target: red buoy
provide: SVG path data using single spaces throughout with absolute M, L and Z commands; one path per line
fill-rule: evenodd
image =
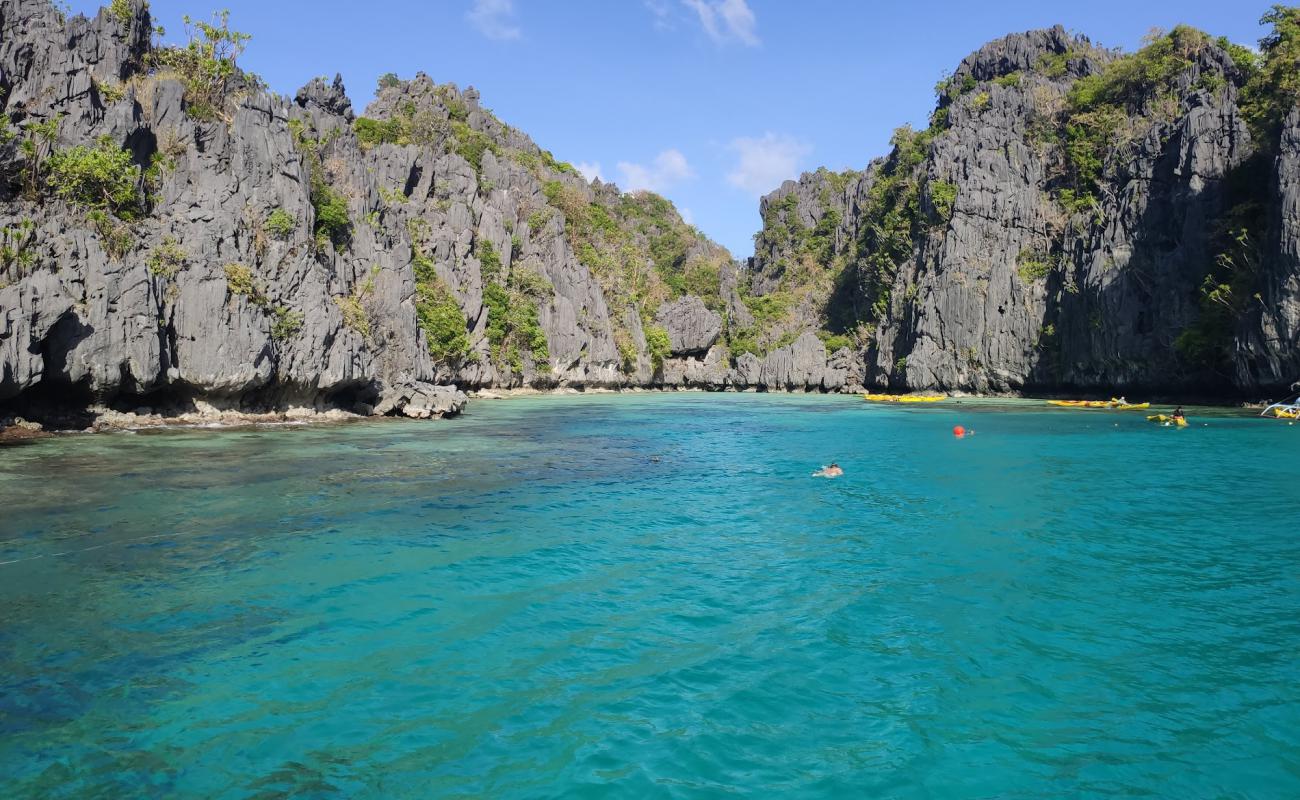
M 966 432 L 963 426 L 958 425 L 953 428 L 953 435 L 959 438 L 964 436 Z

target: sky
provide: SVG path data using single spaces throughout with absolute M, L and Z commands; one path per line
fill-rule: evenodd
M 314 76 L 341 73 L 359 115 L 372 98 L 378 77 L 390 71 L 406 79 L 424 71 L 436 81 L 478 88 L 482 104 L 559 158 L 625 190 L 650 189 L 671 198 L 688 220 L 743 259 L 752 254 L 752 236 L 759 229 L 758 198 L 787 180 L 818 167 L 859 169 L 887 151 L 891 131 L 904 123 L 924 128 L 934 104 L 934 84 L 979 46 L 1004 34 L 1061 24 L 1101 45 L 1133 50 L 1150 29 L 1184 23 L 1253 46 L 1264 32 L 1257 23 L 1269 2 L 1226 3 L 1221 0 L 1094 0 L 1060 3 L 1026 0 L 991 3 L 858 0 L 382 0 L 366 3 L 322 0 L 216 0 L 210 10 L 192 0 L 152 0 L 154 18 L 167 29 L 166 44 L 183 42 L 182 14 L 203 17 L 220 7 L 231 10 L 231 27 L 254 35 L 239 63 L 264 78 L 275 92 L 291 95 Z M 93 13 L 99 3 L 72 2 L 73 11 Z

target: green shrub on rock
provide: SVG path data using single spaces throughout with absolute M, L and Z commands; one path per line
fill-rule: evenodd
M 11 270 L 19 276 L 35 263 L 35 255 L 32 249 L 34 239 L 35 223 L 30 219 L 23 219 L 15 225 L 6 226 L 0 230 L 0 273 L 10 273 Z
M 850 336 L 843 334 L 833 334 L 827 331 L 818 331 L 817 334 L 822 341 L 829 355 L 841 349 L 846 348 L 852 349 L 855 345 L 854 340 Z
M 347 296 L 335 296 L 334 301 L 342 314 L 345 327 L 355 331 L 365 338 L 369 338 L 371 330 L 370 318 L 368 313 L 362 304 L 360 298 L 354 295 Z
M 1236 65 L 1248 74 L 1249 78 L 1242 94 L 1243 111 L 1259 138 L 1270 141 L 1274 138 L 1284 116 L 1300 102 L 1300 8 L 1275 5 L 1260 19 L 1260 24 L 1270 25 L 1273 30 L 1260 41 L 1260 56 L 1256 57 L 1243 47 L 1235 46 L 1228 50 Z
M 95 230 L 99 238 L 101 245 L 110 258 L 119 259 L 126 255 L 132 249 L 136 242 L 136 237 L 130 226 L 118 220 L 108 213 L 100 209 L 93 209 L 87 215 L 87 221 Z
M 140 212 L 141 198 L 139 187 L 142 170 L 134 163 L 130 152 L 119 147 L 108 137 L 102 137 L 94 147 L 80 146 L 54 152 L 49 158 L 47 184 L 56 196 L 70 203 L 92 209 L 105 210 L 122 219 L 133 219 Z
M 416 310 L 420 328 L 424 331 L 429 351 L 436 361 L 447 363 L 459 363 L 469 358 L 472 351 L 466 328 L 466 319 L 459 306 L 447 288 L 440 282 L 419 282 L 416 291 Z
M 179 246 L 174 238 L 169 236 L 164 238 L 161 244 L 152 251 L 146 262 L 147 269 L 152 275 L 170 280 L 187 265 L 187 255 Z
M 391 143 L 397 144 L 402 136 L 401 125 L 397 119 L 381 120 L 363 117 L 358 117 L 353 124 L 354 131 L 360 143 L 365 147 L 372 147 L 379 144 Z
M 310 199 L 316 213 L 314 231 L 319 243 L 332 243 L 336 249 L 341 249 L 346 243 L 350 235 L 351 225 L 346 197 L 334 190 L 322 180 L 313 180 Z
M 254 305 L 265 308 L 269 305 L 269 301 L 264 290 L 255 278 L 250 268 L 243 264 L 237 263 L 231 263 L 224 266 L 228 290 L 231 295 L 238 295 L 247 297 Z
M 301 312 L 294 311 L 284 306 L 276 306 L 273 310 L 274 316 L 271 329 L 271 337 L 273 341 L 282 342 L 290 340 L 300 332 L 305 320 L 305 315 Z
M 134 11 L 129 0 L 112 0 L 108 8 L 110 14 L 121 26 L 124 30 L 129 27 L 134 17 Z
M 482 164 L 482 159 L 484 152 L 490 151 L 499 156 L 500 152 L 499 146 L 486 134 L 470 128 L 468 124 L 458 121 L 452 121 L 452 132 L 455 142 L 454 151 L 472 165 L 476 173 L 481 172 Z
M 549 346 L 539 321 L 538 302 L 554 293 L 551 284 L 533 270 L 517 269 L 512 272 L 506 285 L 490 281 L 483 290 L 483 302 L 488 311 L 486 332 L 494 361 L 499 365 L 507 366 L 514 372 L 522 371 L 522 352 L 528 352 L 537 368 L 542 371 L 549 371 Z
M 189 41 L 184 48 L 174 47 L 155 51 L 153 58 L 158 66 L 175 72 L 185 86 L 185 96 L 190 116 L 204 120 L 214 119 L 221 115 L 227 99 L 231 81 L 238 73 L 236 59 L 242 52 L 251 35 L 231 30 L 229 26 L 229 11 L 222 11 L 215 18 L 213 23 L 193 20 L 188 16 L 183 17 Z
M 1026 282 L 1033 282 L 1045 278 L 1051 271 L 1051 265 L 1047 256 L 1039 251 L 1029 248 L 1025 248 L 1020 251 L 1017 258 L 1017 270 L 1022 280 Z
M 932 206 L 940 222 L 946 222 L 951 219 L 958 189 L 957 185 L 953 183 L 938 181 L 929 184 L 929 191 Z
M 665 329 L 657 325 L 649 325 L 644 328 L 648 352 L 655 370 L 661 369 L 665 360 L 671 353 L 672 348 L 670 336 Z
M 294 231 L 296 224 L 292 217 L 282 208 L 277 208 L 268 215 L 265 224 L 266 231 L 276 238 L 287 239 Z

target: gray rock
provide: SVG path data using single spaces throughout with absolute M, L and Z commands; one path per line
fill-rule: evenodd
M 736 358 L 735 365 L 729 375 L 729 384 L 739 389 L 759 387 L 761 380 L 763 364 L 755 354 L 746 352 Z
M 662 382 L 663 386 L 701 388 L 717 390 L 727 387 L 729 379 L 729 368 L 725 358 L 725 349 L 713 346 L 702 358 L 691 357 L 666 359 L 663 367 Z
M 400 415 L 417 419 L 453 416 L 462 412 L 469 399 L 464 393 L 452 387 L 415 381 L 396 386 L 386 386 L 381 392 L 377 403 L 371 412 L 378 415 Z
M 828 378 L 827 356 L 825 346 L 815 334 L 807 331 L 789 345 L 773 350 L 763 359 L 757 383 L 772 389 L 801 390 L 813 390 L 827 388 Z M 838 373 L 829 379 L 836 389 L 844 385 L 843 375 Z
M 844 371 L 843 386 L 994 391 L 1166 392 L 1205 395 L 1282 393 L 1300 372 L 1300 268 L 1295 235 L 1300 179 L 1295 112 L 1287 121 L 1278 147 L 1272 198 L 1257 189 L 1255 199 L 1275 209 L 1276 228 L 1252 231 L 1255 241 L 1265 243 L 1254 283 L 1258 301 L 1244 303 L 1230 341 L 1224 342 L 1224 366 L 1200 365 L 1174 346 L 1202 316 L 1202 283 L 1225 246 L 1214 232 L 1228 227 L 1235 186 L 1265 187 L 1267 177 L 1245 175 L 1261 143 L 1253 142 L 1236 103 L 1242 74 L 1224 51 L 1208 42 L 1174 81 L 1176 104 L 1154 101 L 1131 121 L 1131 140 L 1107 153 L 1095 212 L 1068 215 L 1052 195 L 1062 170 L 1062 153 L 1034 131 L 1055 121 L 1073 81 L 1104 68 L 1116 55 L 1057 29 L 1012 35 L 986 45 L 961 63 L 939 98 L 945 124 L 935 132 L 922 163 L 908 176 L 922 188 L 912 254 L 898 265 L 881 315 L 871 310 L 879 295 L 861 277 L 872 274 L 871 253 L 855 246 L 865 233 L 871 186 L 893 164 L 876 160 L 859 176 L 818 171 L 789 182 L 762 201 L 765 227 L 751 265 L 751 289 L 765 295 L 788 285 L 791 266 L 807 267 L 809 231 L 815 231 L 825 249 L 812 258 L 824 269 L 843 269 L 832 295 L 810 294 L 816 302 L 793 309 L 780 336 L 832 323 L 840 330 L 866 325 L 873 343 L 863 364 L 837 354 L 833 368 Z M 762 381 L 788 381 L 786 354 L 771 353 Z M 932 193 L 941 183 L 957 187 L 950 214 L 941 215 Z M 1025 261 L 1039 262 L 1045 277 L 1022 270 Z M 1062 61 L 1062 70 L 1045 71 L 1043 59 Z
M 871 254 L 860 249 L 873 187 L 890 162 L 877 159 L 860 172 L 816 171 L 784 184 L 759 204 L 766 225 L 747 266 L 689 230 L 666 203 L 624 216 L 641 199 L 603 182 L 588 183 L 482 106 L 477 90 L 436 84 L 425 75 L 382 89 L 365 114 L 382 119 L 414 109 L 409 144 L 359 142 L 342 78 L 313 80 L 290 100 L 258 90 L 240 75 L 217 120 L 194 119 L 181 82 L 147 71 L 152 23 L 143 0 L 132 0 L 127 24 L 107 12 L 63 21 L 48 0 L 0 0 L 0 111 L 27 122 L 61 117 L 57 148 L 113 140 L 144 164 L 161 151 L 166 168 L 119 249 L 77 208 L 50 197 L 34 203 L 18 192 L 25 157 L 13 141 L 0 145 L 0 226 L 13 230 L 32 219 L 22 263 L 0 272 L 0 410 L 39 418 L 51 410 L 217 407 L 224 409 L 346 408 L 423 417 L 456 413 L 466 388 L 664 386 L 849 391 L 865 386 L 1003 391 L 1049 390 L 1273 392 L 1300 377 L 1300 112 L 1291 113 L 1260 185 L 1273 226 L 1259 233 L 1258 298 L 1239 315 L 1218 369 L 1191 368 L 1173 346 L 1201 314 L 1201 284 L 1221 245 L 1213 235 L 1233 201 L 1232 187 L 1258 151 L 1237 107 L 1240 73 L 1221 49 L 1207 44 L 1176 83 L 1176 102 L 1135 119 L 1131 142 L 1108 154 L 1096 213 L 1067 216 L 1052 196 L 1062 156 L 1034 137 L 1035 126 L 1052 119 L 1072 81 L 1103 68 L 1115 55 L 1057 29 L 1016 34 L 988 44 L 962 62 L 938 103 L 947 119 L 912 176 L 921 188 L 913 252 L 896 266 L 881 310 L 862 283 Z M 720 273 L 715 314 L 697 297 L 666 298 L 654 321 L 668 331 L 673 353 L 655 374 L 636 302 L 644 288 L 585 249 L 571 215 L 604 212 L 646 270 L 704 265 Z M 418 320 L 431 282 L 442 285 L 464 316 L 471 355 L 439 362 Z M 313 175 L 345 200 L 350 224 L 335 246 L 317 244 Z M 535 313 L 548 355 L 536 358 L 523 330 L 503 345 L 488 301 L 505 289 L 518 320 Z M 652 263 L 650 243 L 664 225 L 689 237 L 670 265 Z M 814 331 L 854 332 L 870 348 L 829 353 Z M 783 312 L 760 330 L 749 306 L 774 294 Z M 934 190 L 943 183 L 958 187 L 949 218 L 941 219 Z M 749 337 L 765 355 L 728 356 L 728 338 Z M 1024 252 L 1050 260 L 1046 278 L 1021 273 Z M 1041 69 L 1043 56 L 1066 61 L 1058 75 Z M 318 143 L 304 148 L 294 130 Z
M 656 324 L 665 329 L 672 343 L 673 356 L 704 355 L 717 342 L 722 330 L 722 320 L 720 316 L 707 308 L 701 299 L 692 295 L 687 295 L 677 300 L 663 305 L 656 315 Z
M 324 78 L 320 77 L 315 78 L 299 90 L 295 97 L 295 102 L 305 108 L 314 106 L 327 113 L 339 116 L 350 122 L 354 119 L 351 102 L 347 97 L 341 74 L 336 74 L 332 84 L 327 84 Z

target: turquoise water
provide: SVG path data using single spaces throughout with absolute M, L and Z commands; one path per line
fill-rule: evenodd
M 1226 416 L 1194 416 L 1190 430 L 1155 428 L 1137 415 L 981 404 L 926 408 L 873 407 L 850 397 L 691 395 L 541 398 L 474 403 L 469 416 L 450 423 L 379 422 L 329 427 L 81 436 L 0 450 L 0 765 L 5 797 L 792 797 L 1009 798 L 1133 796 L 1282 798 L 1300 796 L 1300 425 Z M 834 482 L 807 476 L 832 458 L 848 471 Z M 949 431 L 959 421 L 978 435 L 957 441 Z

